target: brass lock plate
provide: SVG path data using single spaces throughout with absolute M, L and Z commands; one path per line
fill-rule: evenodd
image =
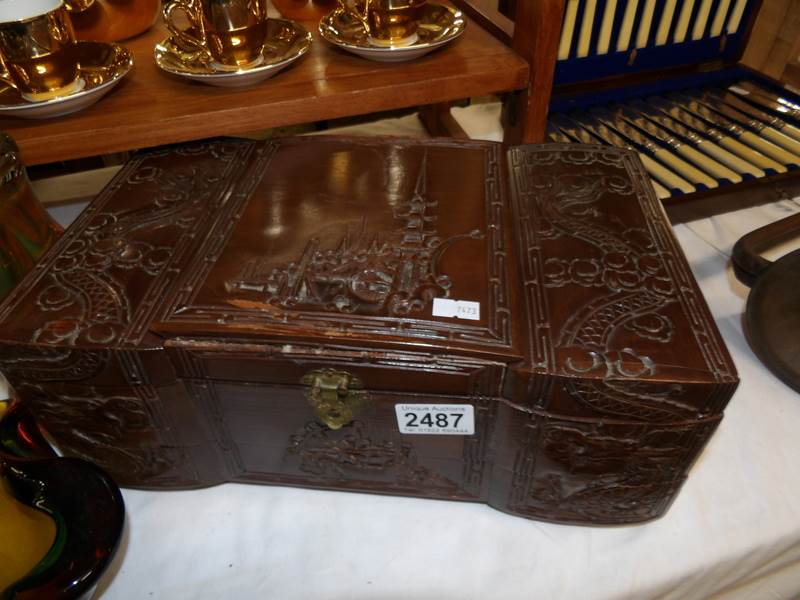
M 357 411 L 365 405 L 369 397 L 361 380 L 350 373 L 331 369 L 318 369 L 305 374 L 301 379 L 301 383 L 308 386 L 306 396 L 309 403 L 314 409 L 316 417 L 331 429 L 336 430 L 351 422 L 354 418 Z

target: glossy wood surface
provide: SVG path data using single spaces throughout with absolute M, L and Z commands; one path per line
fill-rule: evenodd
M 217 88 L 184 80 L 162 73 L 153 62 L 153 46 L 166 35 L 161 24 L 126 44 L 134 53 L 136 62 L 133 72 L 117 88 L 95 105 L 77 114 L 46 121 L 37 121 L 6 118 L 0 119 L 0 129 L 9 132 L 20 146 L 25 164 L 30 165 L 223 135 L 233 135 L 274 127 L 447 101 L 525 87 L 528 76 L 528 64 L 509 48 L 471 21 L 462 37 L 451 45 L 414 61 L 391 64 L 369 61 L 335 49 L 319 38 L 314 22 L 305 22 L 315 38 L 310 52 L 287 70 L 256 86 L 238 89 Z
M 521 2 L 516 8 L 515 22 L 527 24 L 524 32 L 516 28 L 512 46 L 530 63 L 530 75 L 527 89 L 521 92 L 516 99 L 516 106 L 507 107 L 504 124 L 505 132 L 504 141 L 508 144 L 542 142 L 545 138 L 546 118 L 548 114 L 550 95 L 553 85 L 555 71 L 557 42 L 560 36 L 564 0 L 543 0 L 537 3 Z

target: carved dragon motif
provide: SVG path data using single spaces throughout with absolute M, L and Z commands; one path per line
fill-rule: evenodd
M 534 505 L 557 507 L 561 514 L 591 520 L 601 519 L 612 521 L 625 514 L 635 514 L 643 518 L 657 515 L 660 506 L 669 496 L 668 492 L 680 479 L 681 460 L 686 451 L 681 442 L 687 428 L 650 429 L 646 434 L 638 428 L 631 429 L 629 436 L 621 432 L 615 434 L 579 428 L 568 424 L 542 424 L 539 451 L 559 466 L 559 472 L 568 473 L 569 477 L 543 471 L 532 480 L 529 492 L 529 501 Z
M 7 376 L 17 381 L 58 382 L 77 381 L 89 379 L 102 369 L 109 359 L 110 352 L 106 350 L 100 350 L 92 351 L 53 347 L 32 347 L 28 348 L 19 346 L 9 350 L 3 349 L 0 353 L 0 365 Z
M 41 311 L 55 315 L 35 331 L 31 341 L 35 343 L 70 345 L 81 343 L 112 345 L 117 342 L 131 323 L 133 308 L 119 272 L 134 272 L 154 280 L 170 261 L 175 248 L 147 243 L 137 234 L 142 231 L 150 233 L 166 227 L 174 227 L 183 231 L 189 230 L 204 213 L 197 208 L 207 204 L 221 178 L 217 171 L 191 166 L 167 170 L 149 165 L 145 162 L 129 174 L 124 184 L 131 187 L 145 186 L 153 201 L 141 207 L 117 212 L 97 212 L 81 233 L 61 254 L 48 271 L 49 284 L 38 295 L 35 301 Z M 231 160 L 235 153 L 220 152 L 223 159 Z M 207 146 L 197 146 L 207 153 Z
M 598 203 L 608 194 L 635 197 L 636 191 L 630 178 L 589 167 L 574 173 L 553 175 L 539 171 L 530 178 L 530 192 L 535 196 L 540 217 L 537 223 L 538 239 L 572 238 L 592 248 L 595 252 L 568 258 L 550 257 L 543 261 L 544 284 L 548 289 L 575 286 L 598 289 L 586 303 L 578 308 L 555 333 L 554 345 L 564 358 L 562 368 L 567 375 L 600 374 L 602 378 L 566 384 L 572 398 L 600 413 L 659 421 L 694 416 L 691 408 L 669 400 L 681 395 L 682 389 L 652 390 L 645 395 L 618 382 L 656 375 L 659 367 L 651 357 L 639 354 L 635 348 L 618 346 L 619 333 L 625 331 L 642 339 L 667 344 L 674 337 L 674 324 L 662 311 L 677 300 L 676 289 L 664 266 L 663 251 L 659 249 L 646 229 L 628 226 L 622 219 L 601 209 Z M 560 157 L 567 162 L 582 162 L 572 155 Z

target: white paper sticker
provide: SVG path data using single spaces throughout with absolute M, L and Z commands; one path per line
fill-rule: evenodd
M 474 407 L 469 404 L 396 404 L 395 408 L 399 432 L 405 434 L 452 435 L 474 435 Z
M 433 316 L 474 320 L 480 320 L 480 302 L 454 300 L 445 298 L 434 298 L 432 312 Z

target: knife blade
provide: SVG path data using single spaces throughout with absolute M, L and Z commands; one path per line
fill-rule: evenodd
M 800 104 L 765 89 L 749 81 L 742 80 L 732 85 L 728 86 L 728 90 L 743 96 L 769 109 L 782 114 L 789 115 L 800 121 Z
M 779 117 L 758 109 L 735 94 L 729 91 L 705 90 L 705 96 L 726 104 L 740 111 L 749 118 L 759 120 L 769 126 L 764 131 L 765 136 L 772 141 L 795 154 L 800 154 L 800 130 Z M 770 132 L 773 127 L 775 132 Z

